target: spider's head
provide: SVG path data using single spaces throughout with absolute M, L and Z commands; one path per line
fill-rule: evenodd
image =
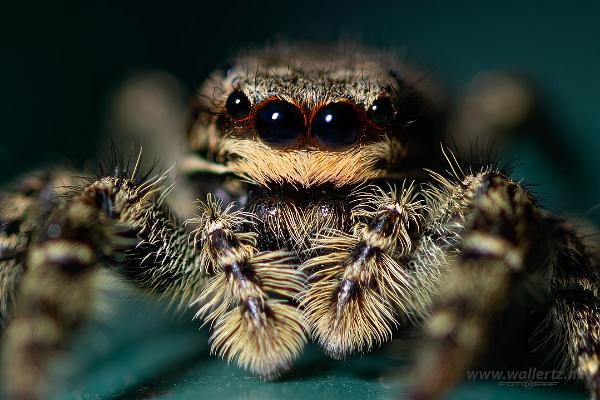
M 421 77 L 389 55 L 363 49 L 342 47 L 279 48 L 250 52 L 236 59 L 229 68 L 214 73 L 201 89 L 197 97 L 197 116 L 190 132 L 191 147 L 199 156 L 196 168 L 236 174 L 256 184 L 265 186 L 288 183 L 298 187 L 312 187 L 328 184 L 338 187 L 392 175 L 404 174 L 426 164 L 436 139 L 437 112 L 418 84 Z

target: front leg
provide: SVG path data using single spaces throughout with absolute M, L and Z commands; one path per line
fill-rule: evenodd
M 565 367 L 572 366 L 580 378 L 584 379 L 592 399 L 600 399 L 600 259 L 592 250 L 584 245 L 583 241 L 572 228 L 561 221 L 553 221 L 552 235 L 555 239 L 556 245 L 552 255 L 553 275 L 551 282 L 551 289 L 554 296 L 554 303 L 551 311 L 552 325 L 555 330 L 556 336 L 564 346 L 562 350 L 565 357 Z
M 160 187 L 165 175 L 147 179 L 138 179 L 134 173 L 131 177 L 107 176 L 72 189 L 70 198 L 61 203 L 47 203 L 53 207 L 45 212 L 35 213 L 34 230 L 30 233 L 25 247 L 14 257 L 25 271 L 14 293 L 0 293 L 0 297 L 6 298 L 14 295 L 15 304 L 2 339 L 2 390 L 9 399 L 36 399 L 45 397 L 50 364 L 61 355 L 73 332 L 93 310 L 95 285 L 100 273 L 99 266 L 105 265 L 143 289 L 176 299 L 197 296 L 205 280 L 202 274 L 193 248 L 188 245 L 187 233 L 170 215 L 167 208 L 161 205 L 164 198 L 160 193 Z M 11 287 L 3 286 L 2 290 L 11 290 Z
M 449 259 L 448 272 L 439 289 L 434 312 L 425 327 L 425 343 L 418 355 L 411 397 L 418 399 L 438 398 L 458 382 L 480 354 L 485 351 L 491 332 L 491 327 L 523 284 L 535 282 L 529 288 L 534 288 L 542 295 L 549 295 L 553 244 L 552 227 L 548 222 L 547 213 L 539 209 L 536 203 L 522 186 L 498 172 L 484 171 L 477 174 L 465 176 L 460 182 L 452 182 L 436 175 L 441 184 L 441 189 L 432 189 L 434 214 L 447 215 L 442 219 L 449 223 L 455 223 L 459 228 L 454 233 L 459 240 L 458 245 L 444 250 L 457 254 Z M 446 204 L 439 203 L 439 199 L 445 199 L 454 205 L 453 210 Z
M 35 224 L 38 217 L 43 212 L 42 197 L 49 197 L 41 194 L 47 188 L 49 179 L 42 176 L 32 176 L 23 181 L 16 189 L 0 194 L 0 333 L 12 314 L 16 296 L 17 288 L 24 272 L 23 256 L 35 228 Z

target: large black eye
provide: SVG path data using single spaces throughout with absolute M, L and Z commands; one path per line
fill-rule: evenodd
M 367 115 L 370 120 L 379 125 L 383 125 L 391 120 L 393 116 L 393 107 L 391 102 L 389 98 L 385 97 L 381 97 L 373 102 L 373 104 L 368 108 Z
M 255 122 L 255 126 L 259 136 L 266 143 L 280 147 L 285 147 L 294 143 L 303 132 L 305 128 L 305 123 L 304 116 L 298 108 L 290 103 L 282 100 L 278 100 L 269 102 L 256 113 Z
M 338 103 L 331 103 L 323 107 L 315 114 L 312 127 L 314 135 L 321 146 L 331 149 L 339 148 L 351 145 L 356 141 L 360 133 L 361 125 L 361 120 L 354 106 L 347 103 L 340 102 Z
M 249 114 L 251 105 L 249 100 L 247 96 L 240 90 L 234 90 L 229 96 L 226 101 L 225 107 L 230 116 L 236 119 L 243 118 Z

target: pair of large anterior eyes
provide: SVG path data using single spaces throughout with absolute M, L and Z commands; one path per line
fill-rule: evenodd
M 361 133 L 363 123 L 361 114 L 355 105 L 347 102 L 332 102 L 319 108 L 310 121 L 310 129 L 319 146 L 326 149 L 334 149 L 346 147 L 356 142 Z M 301 110 L 295 105 L 284 100 L 277 99 L 266 102 L 258 107 L 254 115 L 254 126 L 261 140 L 271 145 L 279 147 L 287 147 L 294 144 L 306 130 L 307 121 Z M 230 94 L 226 102 L 226 108 L 229 115 L 235 119 L 240 119 L 249 115 L 251 111 L 250 101 L 242 91 L 236 90 Z M 374 102 L 366 113 L 367 118 L 376 124 L 381 125 L 385 124 L 392 118 L 393 108 L 389 99 L 382 97 Z

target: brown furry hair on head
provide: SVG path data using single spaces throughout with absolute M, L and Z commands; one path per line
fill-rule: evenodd
M 196 154 L 183 164 L 187 172 L 232 173 L 256 185 L 267 186 L 271 184 L 289 183 L 298 187 L 313 187 L 324 184 L 332 184 L 337 187 L 354 184 L 401 172 L 416 169 L 415 160 L 422 165 L 428 156 L 420 153 L 429 148 L 428 144 L 435 135 L 432 121 L 436 120 L 438 108 L 431 99 L 433 93 L 421 83 L 422 75 L 400 61 L 392 53 L 380 52 L 354 45 L 326 46 L 279 46 L 250 51 L 236 58 L 229 69 L 215 72 L 201 89 L 196 99 L 196 119 L 190 131 L 190 145 Z M 258 115 L 265 106 L 274 102 L 284 103 L 296 110 L 304 121 L 299 136 L 281 148 L 264 141 L 257 126 Z M 356 137 L 338 148 L 327 148 L 318 143 L 314 122 L 319 111 L 333 103 L 353 106 L 352 116 L 358 120 Z M 246 107 L 241 115 L 231 115 L 226 105 L 231 93 L 241 96 Z M 371 111 L 377 109 L 376 100 L 385 99 L 389 111 L 384 120 L 373 119 Z

